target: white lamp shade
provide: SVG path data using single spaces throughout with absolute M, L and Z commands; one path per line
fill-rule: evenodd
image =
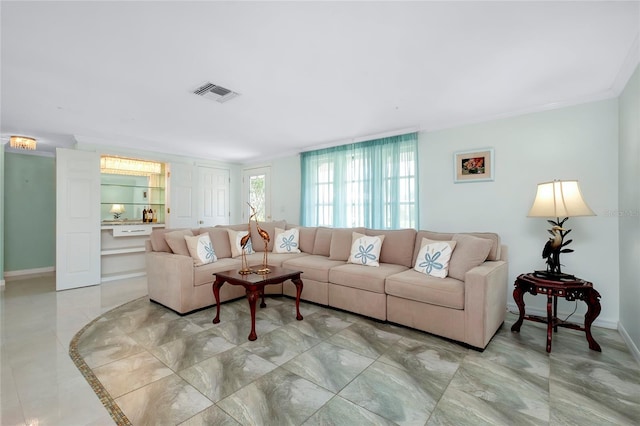
M 113 204 L 109 212 L 112 213 L 124 213 L 125 211 L 124 205 L 120 204 Z
M 532 206 L 528 214 L 529 217 L 550 217 L 554 218 L 584 216 L 594 216 L 595 214 L 589 207 L 584 200 L 581 193 L 578 182 L 574 180 L 565 181 L 553 180 L 555 181 L 542 183 L 538 184 L 536 197 Z

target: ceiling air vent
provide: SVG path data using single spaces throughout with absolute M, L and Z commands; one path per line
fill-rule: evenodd
M 239 94 L 223 87 L 207 82 L 193 91 L 194 94 L 213 100 L 220 103 L 223 103 L 239 95 Z

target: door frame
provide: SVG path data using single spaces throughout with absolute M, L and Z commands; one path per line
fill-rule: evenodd
M 249 201 L 249 181 L 252 176 L 256 176 L 265 175 L 265 221 L 269 222 L 272 221 L 271 198 L 271 165 L 266 165 L 264 166 L 246 168 L 242 170 L 242 205 L 241 209 L 243 221 L 247 221 L 250 213 L 250 210 L 247 204 Z

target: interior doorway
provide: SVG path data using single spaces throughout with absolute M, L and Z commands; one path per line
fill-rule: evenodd
M 243 199 L 245 202 L 245 207 L 243 210 L 243 220 L 247 221 L 251 211 L 249 205 L 255 208 L 257 214 L 255 219 L 262 222 L 268 222 L 272 220 L 271 209 L 271 203 L 270 180 L 271 170 L 270 166 L 247 169 L 243 170 Z

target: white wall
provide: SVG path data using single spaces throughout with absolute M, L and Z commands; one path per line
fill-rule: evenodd
M 619 99 L 620 116 L 619 189 L 619 207 L 620 269 L 620 331 L 626 339 L 631 341 L 637 358 L 640 362 L 640 315 L 638 315 L 638 304 L 640 297 L 640 183 L 640 67 L 638 67 L 625 88 Z
M 420 134 L 420 160 L 421 228 L 437 231 L 494 231 L 501 235 L 503 243 L 509 246 L 509 304 L 516 310 L 511 294 L 513 282 L 518 274 L 546 268 L 540 253 L 548 237 L 546 219 L 526 217 L 535 195 L 537 183 L 559 179 L 579 179 L 584 198 L 598 216 L 572 218 L 566 223 L 574 240 L 570 247 L 576 252 L 562 255 L 563 272 L 571 273 L 592 282 L 601 295 L 602 311 L 596 323 L 615 328 L 619 317 L 618 218 L 609 213 L 617 209 L 618 117 L 616 99 L 603 101 L 435 132 Z M 491 147 L 495 150 L 495 182 L 453 184 L 453 156 L 455 151 Z M 546 297 L 525 296 L 526 307 L 546 310 Z M 571 313 L 576 303 L 563 301 L 557 306 L 560 312 Z M 587 307 L 580 301 L 575 319 L 579 320 Z
M 602 311 L 595 324 L 616 328 L 619 316 L 618 217 L 611 213 L 618 210 L 618 118 L 617 99 L 604 101 L 440 131 L 420 133 L 420 228 L 442 232 L 485 231 L 498 232 L 509 249 L 509 277 L 508 300 L 513 310 L 512 284 L 518 274 L 546 268 L 540 253 L 548 237 L 546 219 L 526 217 L 534 197 L 537 183 L 558 179 L 579 179 L 584 198 L 598 216 L 569 219 L 567 223 L 574 241 L 569 247 L 577 252 L 562 255 L 563 270 L 592 282 L 601 295 Z M 299 223 L 300 195 L 300 173 L 299 156 L 272 161 L 273 181 L 273 215 L 275 219 L 285 219 L 291 223 Z M 495 150 L 495 182 L 453 184 L 453 152 L 458 151 L 492 146 Z M 546 310 L 546 300 L 542 297 L 526 296 L 527 308 Z M 573 311 L 575 304 L 564 301 L 558 303 L 560 313 Z M 571 318 L 580 322 L 587 306 L 579 301 L 577 313 Z
M 300 156 L 295 156 L 278 159 L 271 162 L 271 171 L 272 197 L 271 201 L 272 211 L 272 216 L 274 220 L 285 220 L 291 224 L 300 224 L 300 207 L 301 179 Z

